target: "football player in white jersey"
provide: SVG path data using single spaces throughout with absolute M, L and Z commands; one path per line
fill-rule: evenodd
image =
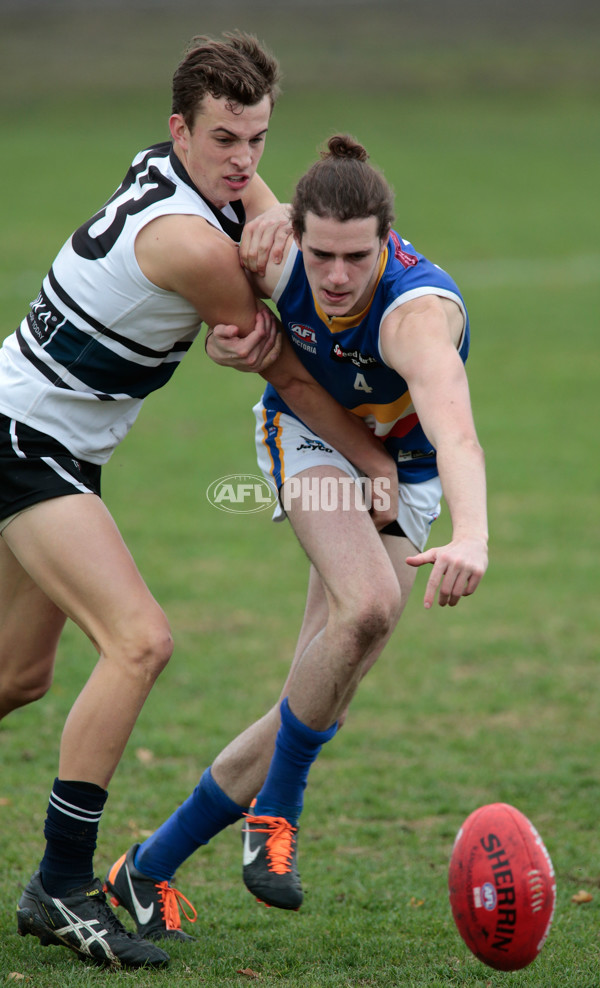
M 0 350 L 0 717 L 43 696 L 51 684 L 57 646 L 67 616 L 84 629 L 100 657 L 71 710 L 63 730 L 57 776 L 52 787 L 44 829 L 46 850 L 18 905 L 18 933 L 36 935 L 43 944 L 61 944 L 99 964 L 129 967 L 165 965 L 169 956 L 153 944 L 129 935 L 110 909 L 93 870 L 93 856 L 107 789 L 148 692 L 172 654 L 172 637 L 167 617 L 148 589 L 100 495 L 100 469 L 131 426 L 146 395 L 166 382 L 205 322 L 234 322 L 250 337 L 249 349 L 260 359 L 273 340 L 269 319 L 257 314 L 256 300 L 239 261 L 238 246 L 245 219 L 255 221 L 240 251 L 250 267 L 261 270 L 271 249 L 279 255 L 287 235 L 280 208 L 259 219 L 277 201 L 256 173 L 278 89 L 278 63 L 250 36 L 235 33 L 220 41 L 197 37 L 174 74 L 170 141 L 139 152 L 113 197 L 69 239 L 57 256 L 27 317 Z M 326 415 L 334 435 L 353 427 L 348 415 L 306 373 L 287 346 L 265 372 L 307 422 Z M 377 474 L 389 465 L 363 428 L 350 440 L 367 473 Z
M 296 861 L 296 836 L 309 770 L 323 744 L 333 737 L 362 678 L 378 658 L 403 612 L 418 566 L 432 564 L 423 604 L 453 605 L 474 592 L 487 568 L 487 524 L 484 456 L 474 426 L 464 365 L 469 345 L 468 313 L 453 279 L 392 231 L 393 195 L 384 177 L 368 163 L 366 150 L 352 139 L 339 134 L 298 184 L 291 209 L 295 243 L 286 246 L 284 265 L 267 264 L 265 275 L 256 279 L 257 292 L 276 301 L 286 334 L 317 378 L 347 407 L 369 422 L 394 457 L 394 483 L 400 497 L 393 523 L 378 531 L 364 503 L 360 469 L 318 430 L 309 431 L 269 384 L 256 410 L 258 460 L 266 476 L 278 486 L 283 509 L 311 563 L 306 610 L 291 669 L 278 704 L 219 754 L 186 801 L 142 845 L 134 845 L 109 869 L 107 886 L 135 919 L 140 933 L 186 936 L 158 914 L 160 901 L 177 901 L 171 881 L 178 867 L 193 851 L 243 814 L 243 875 L 248 889 L 260 900 L 279 908 L 298 909 L 303 897 Z M 208 341 L 208 353 L 222 365 L 240 366 L 240 342 L 237 327 L 218 325 Z M 448 545 L 424 549 L 432 522 L 437 516 L 442 488 L 450 510 L 453 532 Z

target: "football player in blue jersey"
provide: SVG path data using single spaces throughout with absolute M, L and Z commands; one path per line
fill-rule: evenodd
M 391 523 L 378 531 L 369 510 L 372 499 L 391 493 L 386 475 L 375 492 L 355 463 L 297 416 L 270 383 L 256 408 L 258 460 L 267 478 L 280 490 L 276 518 L 286 514 L 311 563 L 306 610 L 290 672 L 278 702 L 268 714 L 245 731 L 220 753 L 187 800 L 144 843 L 131 847 L 108 872 L 107 886 L 137 921 L 138 930 L 148 935 L 185 935 L 160 918 L 160 903 L 180 894 L 170 885 L 177 868 L 194 850 L 243 814 L 243 876 L 248 889 L 265 904 L 297 910 L 303 897 L 296 859 L 296 837 L 309 770 L 324 743 L 333 738 L 360 682 L 380 654 L 402 614 L 419 566 L 432 564 L 423 605 L 452 606 L 475 591 L 487 567 L 487 525 L 484 457 L 474 425 L 464 364 L 469 346 L 469 322 L 463 298 L 452 279 L 393 230 L 393 193 L 382 175 L 370 165 L 365 149 L 352 139 L 340 134 L 329 141 L 328 150 L 298 183 L 292 207 L 293 242 L 286 247 L 283 265 L 269 261 L 264 275 L 255 279 L 257 293 L 276 302 L 285 334 L 308 369 L 341 403 L 369 425 L 393 459 L 398 508 Z M 255 370 L 264 356 L 241 339 L 236 325 L 217 325 L 207 343 L 208 352 L 219 364 Z M 452 537 L 448 545 L 424 548 L 443 492 L 451 513 Z
M 95 963 L 126 967 L 163 966 L 169 956 L 153 944 L 130 935 L 115 917 L 93 872 L 93 856 L 108 786 L 148 692 L 172 654 L 169 621 L 144 582 L 100 496 L 100 469 L 133 423 L 145 397 L 166 383 L 200 331 L 202 321 L 238 323 L 260 353 L 273 342 L 268 318 L 257 314 L 257 301 L 240 264 L 240 255 L 259 272 L 272 246 L 275 257 L 285 243 L 287 218 L 257 172 L 278 87 L 278 63 L 249 35 L 232 34 L 219 41 L 197 37 L 174 74 L 170 140 L 139 152 L 112 198 L 71 236 L 58 254 L 27 317 L 0 349 L 0 716 L 40 698 L 50 687 L 58 642 L 67 616 L 85 631 L 100 657 L 70 712 L 62 735 L 57 777 L 52 787 L 44 829 L 46 845 L 40 867 L 26 887 L 18 905 L 18 930 L 48 944 L 63 945 Z M 291 404 L 317 428 L 322 413 L 343 445 L 350 417 L 306 372 L 286 341 L 264 374 L 283 390 Z M 381 455 L 363 423 L 353 437 L 367 473 L 376 473 Z M 238 253 L 245 220 L 254 222 Z

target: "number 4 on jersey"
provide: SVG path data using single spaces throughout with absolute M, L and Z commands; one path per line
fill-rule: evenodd
M 370 393 L 374 390 L 368 385 L 364 374 L 357 372 L 354 383 L 354 389 L 368 393 Z

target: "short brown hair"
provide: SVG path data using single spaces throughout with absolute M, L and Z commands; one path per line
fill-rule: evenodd
M 332 218 L 342 222 L 353 219 L 375 216 L 378 221 L 378 236 L 381 241 L 387 236 L 394 220 L 394 194 L 383 175 L 368 163 L 368 153 L 355 139 L 347 135 L 335 135 L 328 140 L 327 151 L 322 151 L 320 158 L 299 181 L 293 198 L 291 218 L 294 233 L 299 240 L 305 229 L 305 216 L 309 211 L 323 218 Z
M 257 104 L 267 95 L 270 99 L 272 108 L 279 94 L 280 72 L 278 62 L 258 41 L 255 36 L 236 31 L 223 34 L 223 40 L 217 40 L 204 36 L 197 36 L 193 38 L 173 76 L 172 93 L 172 113 L 181 114 L 190 129 L 204 97 L 210 95 L 217 99 L 224 97 L 234 105 L 249 106 Z

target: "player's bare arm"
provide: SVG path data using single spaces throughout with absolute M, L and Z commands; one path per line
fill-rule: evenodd
M 203 321 L 210 326 L 223 321 L 238 324 L 241 337 L 254 330 L 258 303 L 238 260 L 237 247 L 227 236 L 214 228 L 204 219 L 191 215 L 170 215 L 154 220 L 141 231 L 136 240 L 136 257 L 145 276 L 163 290 L 175 292 L 185 298 L 195 307 Z
M 263 311 L 263 320 L 259 319 L 254 333 L 247 337 L 239 332 L 235 324 L 225 325 L 222 320 L 214 329 L 214 334 L 207 347 L 210 357 L 218 364 L 239 370 L 261 373 L 269 367 L 279 355 L 281 348 L 281 337 L 273 331 L 281 325 L 272 312 L 262 303 L 258 303 Z M 292 240 L 289 235 L 281 253 L 281 262 L 277 260 L 274 248 L 268 256 L 262 274 L 255 269 L 247 273 L 256 297 L 262 299 L 270 299 L 281 275 L 281 263 L 285 261 L 288 255 Z M 282 213 L 275 210 L 276 217 L 275 224 L 282 230 Z M 267 334 L 274 348 L 270 352 L 266 339 Z M 259 336 L 259 330 L 262 326 L 263 333 Z M 285 213 L 286 217 L 288 206 L 284 206 Z
M 240 328 L 236 332 L 236 338 L 251 371 L 275 361 L 279 351 L 279 344 L 276 321 L 268 312 L 265 305 L 256 299 L 237 257 L 237 249 L 231 240 L 200 217 L 185 215 L 168 215 L 149 223 L 140 233 L 136 241 L 136 257 L 145 276 L 163 290 L 177 292 L 189 300 L 209 326 L 220 317 L 239 320 Z M 257 318 L 257 309 L 264 310 L 264 318 Z
M 281 351 L 282 341 L 281 325 L 274 312 L 260 302 L 256 318 L 255 329 L 245 337 L 240 337 L 238 327 L 234 325 L 219 325 L 209 328 L 206 335 L 205 348 L 215 363 L 225 367 L 229 367 L 245 372 L 260 373 L 271 365 L 278 357 Z
M 410 565 L 434 564 L 423 600 L 426 608 L 430 607 L 439 588 L 439 604 L 455 606 L 461 598 L 474 592 L 487 568 L 487 542 L 488 538 L 484 457 L 473 422 L 466 372 L 457 350 L 462 328 L 462 313 L 454 301 L 434 296 L 426 296 L 402 305 L 384 321 L 381 331 L 381 347 L 384 358 L 407 382 L 415 410 L 429 440 L 436 449 L 438 468 L 443 490 L 451 515 L 453 530 L 452 541 L 444 547 L 435 547 L 407 559 Z

